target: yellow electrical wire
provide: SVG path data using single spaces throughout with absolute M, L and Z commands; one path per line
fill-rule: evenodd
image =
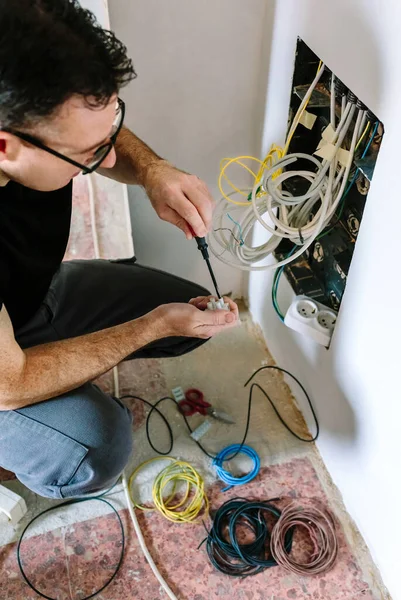
M 360 145 L 368 131 L 371 124 L 369 120 L 360 138 L 355 147 L 355 151 L 358 149 Z
M 226 173 L 227 168 L 233 164 L 237 164 L 243 168 L 251 174 L 254 180 L 252 186 L 261 181 L 264 171 L 272 168 L 276 162 L 285 156 L 287 152 L 296 128 L 286 141 L 284 148 L 273 144 L 263 161 L 255 157 L 246 155 L 232 158 L 223 158 L 220 163 L 220 172 L 218 180 L 218 185 L 220 193 L 225 200 L 237 206 L 249 206 L 249 195 L 245 192 L 237 187 L 229 178 Z M 242 196 L 247 198 L 247 201 L 241 201 L 235 200 L 226 194 L 223 188 L 222 183 L 223 177 L 234 192 Z M 259 164 L 259 170 L 257 174 L 247 165 L 242 162 L 244 160 L 250 160 Z M 297 126 L 301 118 L 309 103 L 307 103 L 298 117 Z M 273 175 L 273 180 L 282 173 L 282 169 L 278 169 Z M 316 74 L 321 69 L 323 62 L 320 60 Z M 260 190 L 257 196 L 261 196 L 265 194 L 265 190 Z
M 249 167 L 241 162 L 243 160 L 250 160 L 256 162 L 260 165 L 263 166 L 263 161 L 251 156 L 245 155 L 232 158 L 223 158 L 221 162 L 223 165 L 221 168 L 219 177 L 218 182 L 219 189 L 222 196 L 228 201 L 236 205 L 243 206 L 249 206 L 249 201 L 243 202 L 234 200 L 227 195 L 223 189 L 222 182 L 223 176 L 229 184 L 231 188 L 241 195 L 244 196 L 248 196 L 232 183 L 225 173 L 227 168 L 234 163 L 240 164 L 244 168 L 252 175 L 255 181 L 257 176 Z
M 174 458 L 169 456 L 160 456 L 148 460 L 138 466 L 130 476 L 128 489 L 131 501 L 134 507 L 144 511 L 150 511 L 157 510 L 170 521 L 179 523 L 186 522 L 194 522 L 201 512 L 208 513 L 209 503 L 204 488 L 204 482 L 201 476 L 190 464 L 183 461 L 178 461 Z M 142 505 L 135 501 L 132 495 L 132 485 L 135 478 L 142 469 L 149 464 L 161 460 L 169 460 L 172 464 L 168 465 L 156 476 L 152 488 L 152 496 L 155 507 L 150 507 Z M 185 483 L 185 490 L 181 500 L 174 500 L 178 486 L 181 482 Z M 166 487 L 172 484 L 172 488 L 167 497 L 163 497 Z
M 204 490 L 204 481 L 200 475 L 190 464 L 183 461 L 177 461 L 166 467 L 156 478 L 154 483 L 152 496 L 156 507 L 167 519 L 173 522 L 191 522 L 195 521 L 202 510 L 207 513 L 209 506 L 208 500 Z M 182 499 L 176 503 L 172 504 L 176 487 L 178 482 L 185 482 L 186 486 L 186 490 Z M 173 491 L 166 502 L 163 497 L 164 490 L 171 482 L 173 485 Z

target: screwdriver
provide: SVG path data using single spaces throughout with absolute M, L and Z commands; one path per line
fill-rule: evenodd
M 197 237 L 191 227 L 190 228 L 191 232 L 195 239 L 196 240 L 198 249 L 201 251 L 203 257 L 206 262 L 216 293 L 218 299 L 222 298 L 219 292 L 216 279 L 211 265 L 208 250 L 208 245 L 206 241 L 205 237 Z

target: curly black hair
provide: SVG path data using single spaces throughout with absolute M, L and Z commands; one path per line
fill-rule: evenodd
M 83 96 L 93 106 L 105 106 L 120 88 L 136 77 L 132 62 L 127 56 L 127 50 L 123 43 L 117 39 L 113 32 L 105 30 L 98 24 L 93 13 L 82 8 L 77 0 L 0 0 L 0 126 L 18 128 L 32 126 L 43 118 L 51 116 L 61 104 L 75 94 Z

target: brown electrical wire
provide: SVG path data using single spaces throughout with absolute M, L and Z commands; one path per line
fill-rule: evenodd
M 284 509 L 271 534 L 271 553 L 277 563 L 286 569 L 299 575 L 310 576 L 325 573 L 333 567 L 338 553 L 338 545 L 334 517 L 327 509 L 320 508 L 315 505 L 305 506 L 296 506 L 292 503 Z M 312 554 L 307 562 L 298 561 L 292 557 L 293 551 L 288 553 L 285 548 L 285 536 L 288 531 L 299 527 L 306 530 L 313 547 Z

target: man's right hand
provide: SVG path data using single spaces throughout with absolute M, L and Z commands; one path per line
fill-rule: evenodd
M 224 297 L 224 302 L 229 304 L 230 310 L 205 310 L 208 302 L 213 296 L 206 297 L 198 297 L 191 300 L 188 304 L 180 303 L 173 303 L 159 306 L 147 315 L 154 318 L 154 323 L 160 331 L 160 337 L 179 336 L 190 337 L 194 337 L 206 339 L 212 337 L 220 332 L 236 326 L 239 322 L 239 314 L 237 305 L 229 298 Z

